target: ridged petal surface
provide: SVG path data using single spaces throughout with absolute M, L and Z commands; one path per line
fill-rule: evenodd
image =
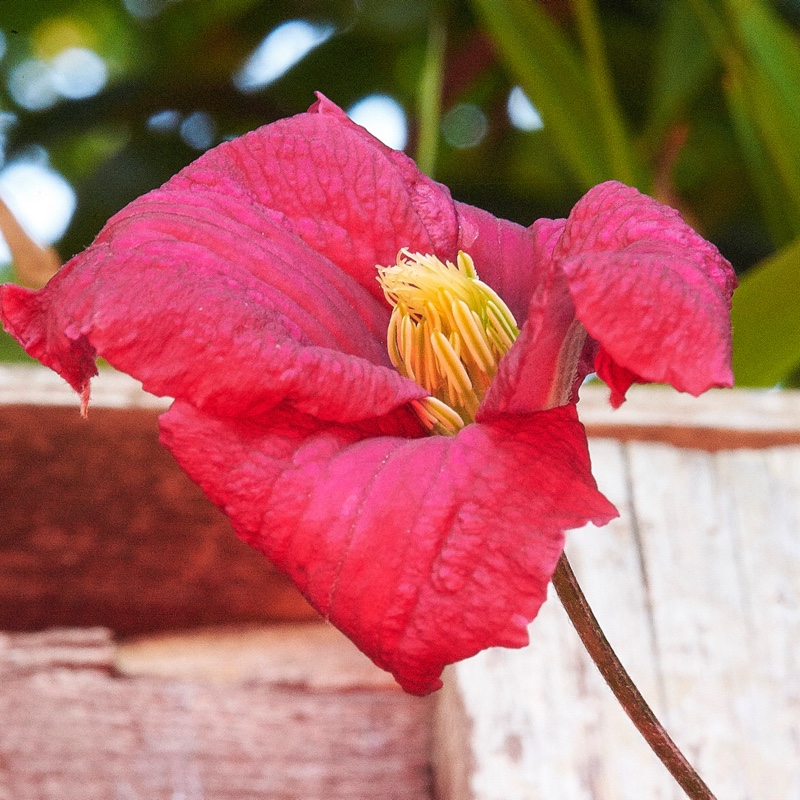
M 190 475 L 231 519 L 239 534 L 287 573 L 315 607 L 410 692 L 424 694 L 439 687 L 442 667 L 492 645 L 519 647 L 528 643 L 526 627 L 538 610 L 563 547 L 564 530 L 592 521 L 600 525 L 617 515 L 612 505 L 597 491 L 590 469 L 585 436 L 572 404 L 543 413 L 467 426 L 455 437 L 372 436 L 356 426 L 335 426 L 293 414 L 274 413 L 265 425 L 210 416 L 178 402 L 162 418 L 162 440 Z

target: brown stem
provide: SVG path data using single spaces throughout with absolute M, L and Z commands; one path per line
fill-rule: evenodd
M 40 247 L 28 234 L 2 199 L 0 199 L 0 231 L 5 239 L 12 256 L 15 275 L 15 282 L 27 288 L 41 289 L 58 270 L 60 266 L 60 259 L 57 252 L 51 247 Z
M 618 701 L 651 748 L 691 800 L 716 800 L 713 794 L 675 744 L 649 707 L 616 655 L 600 627 L 579 585 L 566 556 L 562 554 L 552 579 L 557 593 L 584 646 Z

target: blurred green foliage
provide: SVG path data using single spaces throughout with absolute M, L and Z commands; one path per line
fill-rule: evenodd
M 5 112 L 5 159 L 10 161 L 33 146 L 46 150 L 50 165 L 68 179 L 77 194 L 77 210 L 59 248 L 64 259 L 88 245 L 107 218 L 132 198 L 160 184 L 201 152 L 174 128 L 147 125 L 153 115 L 169 110 L 178 120 L 203 111 L 209 145 L 309 107 L 317 89 L 345 108 L 375 92 L 391 95 L 404 107 L 409 123 L 408 152 L 460 199 L 526 224 L 541 216 L 564 216 L 585 189 L 607 178 L 621 179 L 673 205 L 733 262 L 743 281 L 734 303 L 736 380 L 749 385 L 796 385 L 800 362 L 800 3 L 796 0 L 353 0 L 39 0 L 35 2 L 0 2 L 0 29 L 5 34 L 6 52 L 0 64 L 0 112 Z M 34 58 L 45 62 L 70 46 L 88 47 L 105 59 L 109 78 L 100 93 L 34 110 L 20 104 L 8 87 L 15 69 Z M 334 34 L 272 84 L 252 93 L 237 90 L 232 78 L 267 34 L 285 21 L 298 19 L 333 26 Z M 540 113 L 544 126 L 531 131 L 514 128 L 505 109 L 510 90 L 519 84 Z M 464 107 L 483 114 L 486 135 L 470 138 L 442 135 L 462 120 Z M 0 342 L 0 359 L 15 353 L 6 340 Z

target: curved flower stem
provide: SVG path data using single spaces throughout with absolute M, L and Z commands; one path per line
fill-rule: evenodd
M 566 555 L 562 554 L 552 579 L 556 591 L 584 646 L 618 701 L 649 745 L 691 800 L 716 800 L 713 794 L 675 744 L 649 707 L 616 655 L 600 627 L 572 570 Z

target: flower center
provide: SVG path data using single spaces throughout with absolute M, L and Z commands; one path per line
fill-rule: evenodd
M 398 253 L 396 265 L 378 268 L 378 279 L 387 300 L 393 307 L 387 334 L 387 346 L 391 361 L 401 374 L 417 382 L 430 393 L 429 397 L 411 404 L 425 426 L 433 432 L 452 436 L 472 420 L 496 373 L 499 360 L 509 350 L 519 333 L 515 318 L 500 297 L 478 278 L 472 258 L 464 252 L 458 252 L 456 264 L 441 261 L 435 256 L 416 253 L 403 249 Z

